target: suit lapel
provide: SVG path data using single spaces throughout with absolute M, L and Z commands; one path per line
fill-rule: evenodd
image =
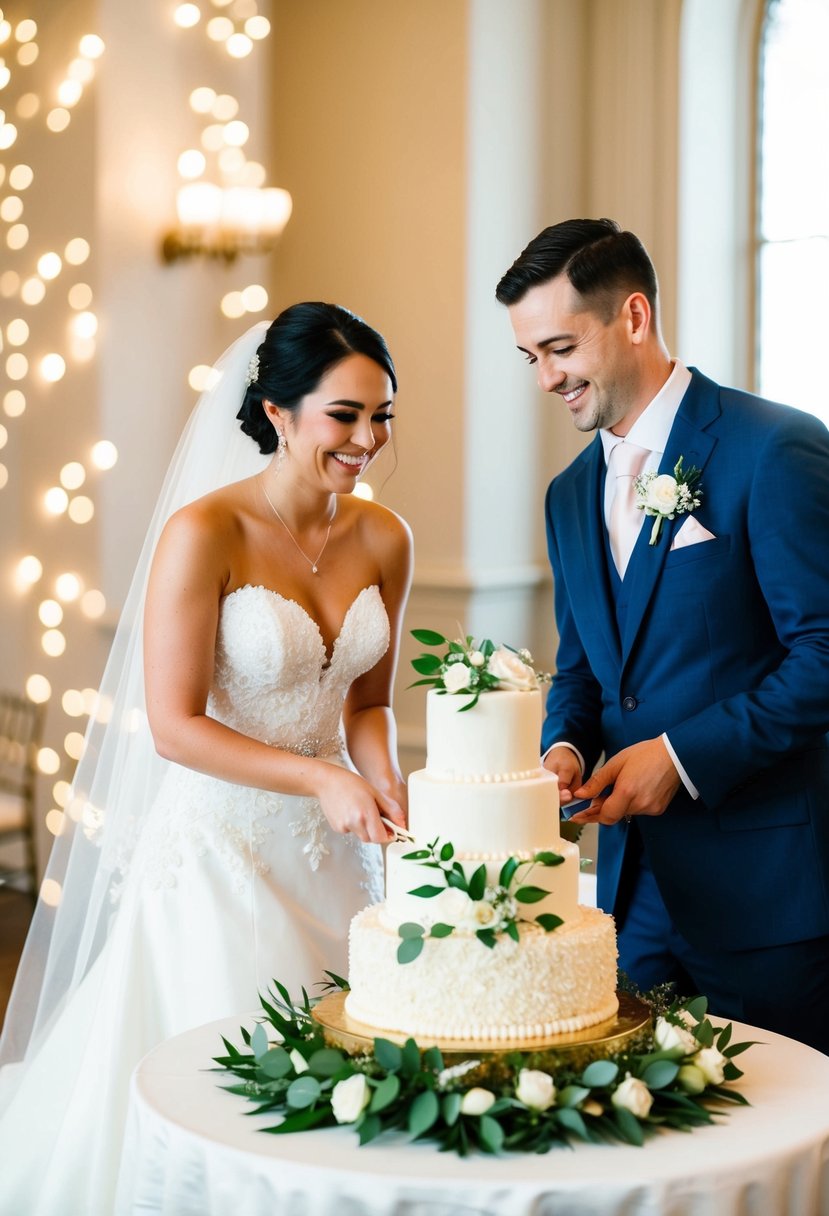
M 706 430 L 721 414 L 718 386 L 692 368 L 692 381 L 678 410 L 658 472 L 672 474 L 681 455 L 686 469 L 695 466 L 703 472 L 718 440 Z M 622 664 L 627 662 L 640 629 L 644 623 L 649 605 L 662 572 L 674 533 L 684 520 L 684 515 L 671 520 L 664 520 L 656 546 L 648 544 L 654 519 L 646 516 L 627 569 L 622 593 L 628 596 L 622 647 Z
M 604 456 L 600 438 L 596 436 L 575 476 L 573 484 L 574 505 L 572 514 L 578 525 L 578 545 L 584 567 L 580 584 L 584 594 L 594 596 L 594 603 L 604 640 L 615 664 L 620 662 L 620 645 L 614 604 L 608 580 L 604 543 L 604 520 L 602 514 L 602 479 L 604 471 Z

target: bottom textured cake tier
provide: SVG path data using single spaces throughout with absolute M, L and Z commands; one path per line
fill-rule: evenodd
M 617 1011 L 615 926 L 612 918 L 594 908 L 580 907 L 576 917 L 549 933 L 535 925 L 521 925 L 519 943 L 502 934 L 491 949 L 471 934 L 458 932 L 441 939 L 426 938 L 420 957 L 405 965 L 397 962 L 398 934 L 382 923 L 381 905 L 372 905 L 353 919 L 350 934 L 348 1015 L 371 1027 L 410 1034 L 460 1039 L 488 1039 L 513 1042 L 579 1030 L 613 1017 Z

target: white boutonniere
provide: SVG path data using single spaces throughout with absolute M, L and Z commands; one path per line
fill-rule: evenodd
M 692 466 L 687 472 L 683 467 L 683 457 L 680 456 L 675 466 L 673 475 L 650 472 L 638 476 L 634 482 L 635 506 L 644 511 L 646 515 L 655 517 L 648 544 L 656 545 L 664 519 L 674 519 L 677 515 L 691 512 L 701 505 L 702 492 L 698 485 L 702 470 Z

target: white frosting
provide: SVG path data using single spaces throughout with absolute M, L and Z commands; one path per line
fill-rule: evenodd
M 560 839 L 558 779 L 539 766 L 541 696 L 536 690 L 486 692 L 472 709 L 459 713 L 470 697 L 429 692 L 427 699 L 427 765 L 409 777 L 409 826 L 416 844 L 391 844 L 386 851 L 386 901 L 355 916 L 350 930 L 348 1014 L 370 1027 L 435 1038 L 515 1042 L 583 1029 L 612 1017 L 617 1010 L 615 927 L 610 916 L 578 905 L 579 848 Z M 476 903 L 454 887 L 429 898 L 409 894 L 417 886 L 446 886 L 442 872 L 403 856 L 436 840 L 451 844 L 467 879 L 484 863 L 489 887 L 497 886 L 501 868 L 507 857 L 529 858 L 544 850 L 563 856 L 560 866 L 524 866 L 509 886 L 533 885 L 550 893 L 534 904 L 515 903 L 514 912 L 528 923 L 519 924 L 519 943 L 502 933 L 490 949 L 474 933 L 491 923 L 492 909 L 486 901 Z M 397 962 L 400 924 L 414 921 L 428 930 L 437 922 L 456 926 L 449 937 L 425 937 L 422 953 L 408 965 Z M 547 912 L 564 922 L 548 933 L 533 921 Z
M 438 837 L 443 841 L 451 841 L 458 853 L 486 853 L 496 855 L 556 848 L 559 842 L 559 798 L 557 776 L 537 767 L 533 778 L 496 784 L 458 783 L 434 777 L 429 768 L 412 773 L 409 779 L 409 829 L 419 844 L 426 844 Z
M 443 694 L 431 689 L 427 695 L 427 771 L 432 777 L 461 781 L 510 780 L 539 770 L 541 723 L 541 695 L 538 689 L 523 691 L 500 690 L 483 692 L 473 709 L 463 711 L 471 698 L 469 694 Z
M 615 929 L 612 918 L 595 909 L 582 907 L 574 920 L 549 933 L 535 926 L 521 926 L 519 944 L 502 935 L 491 950 L 469 934 L 425 940 L 422 954 L 410 964 L 399 964 L 396 955 L 400 939 L 395 931 L 384 925 L 378 906 L 365 909 L 352 922 L 350 934 L 350 993 L 345 1003 L 348 1015 L 371 1027 L 422 1036 L 462 1040 L 481 1039 L 516 1041 L 583 1029 L 613 1016 L 617 1010 Z

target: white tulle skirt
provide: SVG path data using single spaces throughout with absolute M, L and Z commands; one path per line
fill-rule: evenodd
M 263 793 L 174 768 L 152 813 L 102 951 L 64 1009 L 57 1012 L 33 1059 L 24 1066 L 9 1065 L 0 1075 L 0 1214 L 7 1216 L 111 1216 L 118 1177 L 131 1072 L 140 1059 L 162 1040 L 206 1022 L 259 1008 L 259 996 L 276 976 L 298 996 L 303 986 L 312 994 L 326 969 L 345 976 L 349 919 L 364 905 L 381 897 L 382 865 L 380 849 L 331 832 L 314 800 Z

